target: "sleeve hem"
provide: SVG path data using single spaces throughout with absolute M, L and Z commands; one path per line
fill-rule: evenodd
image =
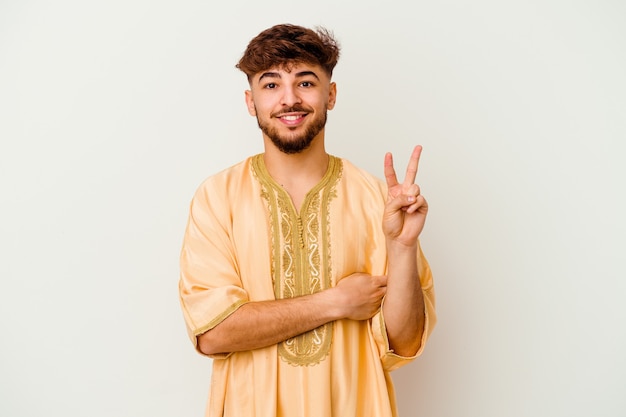
M 422 354 L 425 348 L 426 344 L 431 332 L 431 323 L 428 306 L 425 306 L 424 313 L 424 326 L 421 338 L 420 346 L 415 354 L 411 356 L 403 356 L 396 353 L 391 349 L 386 328 L 382 307 L 382 303 L 379 315 L 379 329 L 385 351 L 381 351 L 380 357 L 384 368 L 388 371 L 392 371 L 412 361 Z M 426 293 L 425 296 L 425 303 L 426 301 Z
M 199 350 L 198 342 L 197 338 L 202 334 L 210 330 L 216 326 L 236 311 L 240 307 L 249 302 L 246 300 L 239 300 L 232 304 L 224 311 L 206 324 L 197 328 L 190 332 L 190 337 L 192 341 L 197 352 L 203 356 L 206 356 L 213 359 L 225 359 L 230 356 L 232 352 L 228 353 L 224 353 L 207 355 Z

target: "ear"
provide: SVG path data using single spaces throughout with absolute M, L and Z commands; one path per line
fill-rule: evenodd
M 256 116 L 256 109 L 252 95 L 252 93 L 250 90 L 246 90 L 245 93 L 245 98 L 246 104 L 248 111 L 251 116 Z
M 336 102 L 337 92 L 336 84 L 335 82 L 331 82 L 329 88 L 329 92 L 328 107 L 327 105 L 328 110 L 332 110 L 334 107 Z

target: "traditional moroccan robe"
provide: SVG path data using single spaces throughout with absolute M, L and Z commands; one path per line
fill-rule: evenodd
M 386 184 L 346 160 L 331 156 L 326 175 L 307 195 L 298 212 L 288 194 L 267 172 L 262 155 L 256 155 L 207 179 L 198 189 L 192 200 L 181 256 L 180 301 L 190 337 L 197 348 L 197 336 L 216 326 L 246 302 L 280 299 L 314 293 L 333 286 L 344 277 L 356 272 L 385 275 L 387 267 L 385 240 L 381 224 L 386 195 Z M 401 357 L 390 350 L 382 311 L 366 321 L 338 320 L 276 345 L 250 351 L 214 355 L 210 393 L 206 416 L 213 417 L 331 417 L 389 417 L 397 415 L 393 387 L 389 372 L 409 362 L 421 353 L 435 324 L 434 295 L 431 271 L 420 249 L 418 256 L 418 270 L 426 304 L 425 329 L 420 350 L 415 357 Z

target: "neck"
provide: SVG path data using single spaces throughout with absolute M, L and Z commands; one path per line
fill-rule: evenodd
M 323 140 L 314 140 L 310 147 L 296 154 L 286 154 L 279 150 L 267 138 L 265 146 L 264 161 L 267 169 L 272 178 L 282 185 L 287 189 L 310 189 L 320 181 L 326 173 L 328 166 L 329 156 L 326 152 L 324 147 Z

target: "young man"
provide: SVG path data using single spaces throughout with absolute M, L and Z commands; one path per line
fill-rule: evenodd
M 328 31 L 279 24 L 260 33 L 249 44 L 237 67 L 247 75 L 250 88 L 244 95 L 249 113 L 256 118 L 263 135 L 264 153 L 252 157 L 207 179 L 198 189 L 192 201 L 181 256 L 180 299 L 190 337 L 199 352 L 213 358 L 211 389 L 206 416 L 247 417 L 301 416 L 382 417 L 397 415 L 392 383 L 389 372 L 413 360 L 422 350 L 435 324 L 434 295 L 431 272 L 418 242 L 427 215 L 427 204 L 415 181 L 421 147 L 414 148 L 403 183 L 398 182 L 390 153 L 383 159 L 386 184 L 347 161 L 325 153 L 324 130 L 328 111 L 334 108 L 337 89 L 331 77 L 339 56 L 339 46 Z

